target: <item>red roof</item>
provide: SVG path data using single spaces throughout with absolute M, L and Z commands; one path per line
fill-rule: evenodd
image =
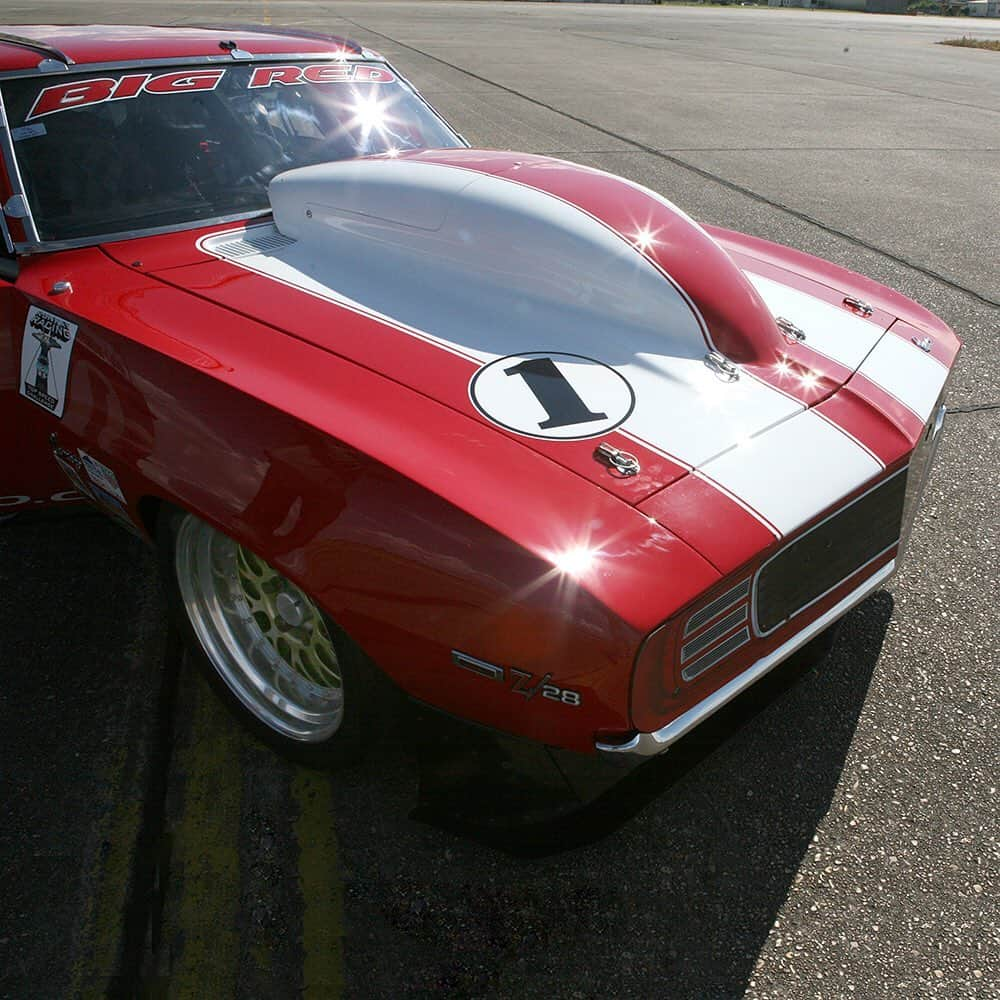
M 225 55 L 220 42 L 235 42 L 238 48 L 252 54 L 320 54 L 342 50 L 360 54 L 362 48 L 356 43 L 340 37 L 298 33 L 277 26 L 173 27 L 118 25 L 0 25 L 0 34 L 14 35 L 58 49 L 78 64 L 136 61 L 150 59 L 186 59 L 192 57 Z M 14 43 L 0 41 L 0 71 L 33 68 L 45 57 L 43 53 Z

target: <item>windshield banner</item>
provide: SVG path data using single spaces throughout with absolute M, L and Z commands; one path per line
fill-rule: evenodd
M 67 82 L 43 88 L 26 116 L 25 123 L 62 111 L 113 101 L 132 99 L 142 94 L 165 95 L 215 90 L 227 72 L 225 68 L 215 69 L 174 71 L 157 75 L 147 74 L 127 74 L 120 77 L 102 77 L 83 81 Z M 339 62 L 298 66 L 263 66 L 255 68 L 250 76 L 247 89 L 256 89 L 279 85 L 359 83 L 393 83 L 398 78 L 384 66 L 364 65 Z

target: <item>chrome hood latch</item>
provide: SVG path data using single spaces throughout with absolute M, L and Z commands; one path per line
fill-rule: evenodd
M 704 357 L 704 364 L 713 371 L 716 376 L 725 382 L 736 382 L 739 378 L 739 371 L 736 365 L 730 361 L 717 351 L 710 351 Z
M 806 339 L 806 335 L 804 331 L 785 317 L 777 316 L 775 319 L 776 324 L 780 329 L 785 340 L 790 344 L 803 343 Z
M 623 477 L 631 477 L 637 475 L 640 471 L 640 464 L 637 457 L 629 453 L 620 450 L 607 443 L 601 443 L 594 452 L 594 457 L 599 461 L 608 466 L 611 471 L 616 472 Z

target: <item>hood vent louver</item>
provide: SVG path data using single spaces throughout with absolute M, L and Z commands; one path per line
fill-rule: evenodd
M 267 229 L 261 232 L 241 236 L 229 241 L 213 245 L 213 252 L 227 260 L 236 260 L 257 254 L 276 251 L 294 244 L 296 240 L 273 229 Z

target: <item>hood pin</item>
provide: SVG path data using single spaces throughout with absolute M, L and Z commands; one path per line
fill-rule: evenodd
M 776 324 L 780 329 L 785 340 L 791 344 L 801 343 L 806 340 L 806 336 L 803 330 L 785 317 L 777 316 L 775 319 Z
M 856 313 L 866 318 L 871 317 L 873 313 L 873 309 L 871 305 L 858 298 L 851 296 L 845 296 L 842 301 L 844 305 Z
M 640 464 L 638 459 L 633 455 L 615 448 L 607 443 L 601 443 L 594 452 L 595 458 L 607 466 L 612 472 L 616 472 L 623 477 L 631 477 L 637 475 L 640 471 Z
M 716 351 L 709 351 L 704 358 L 704 364 L 722 381 L 731 383 L 739 380 L 739 371 L 736 365 L 731 362 L 720 353 Z

